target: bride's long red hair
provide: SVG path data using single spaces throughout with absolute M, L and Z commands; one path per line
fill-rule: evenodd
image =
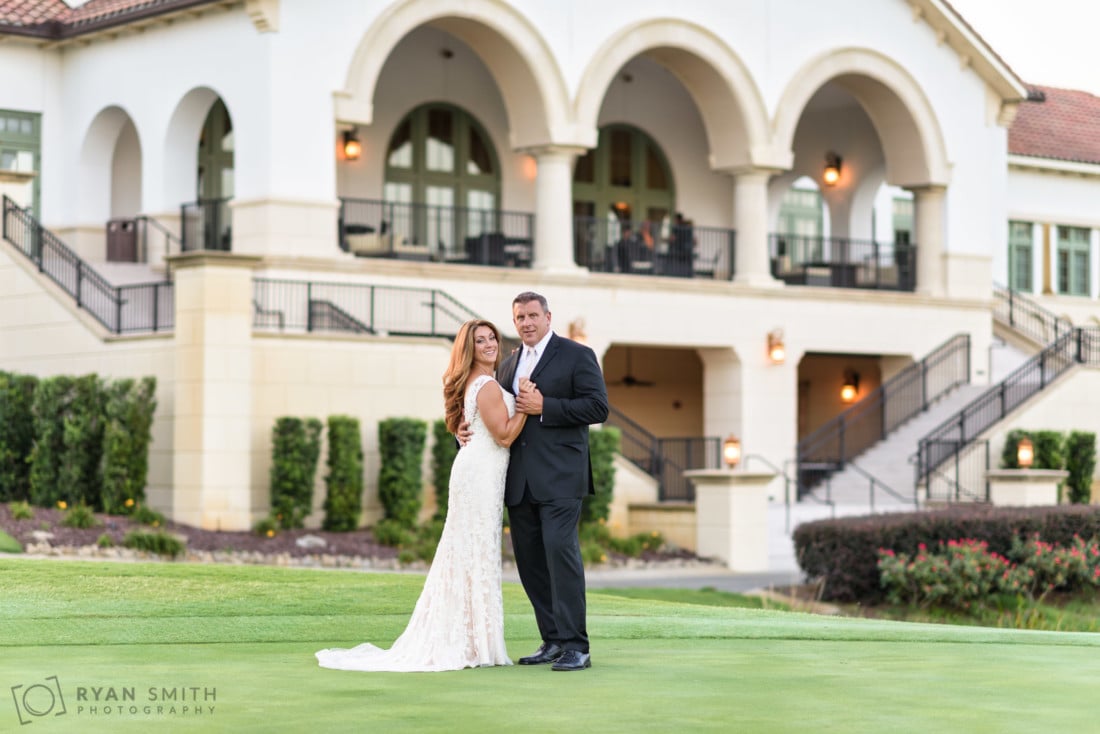
M 476 319 L 468 321 L 461 326 L 455 338 L 448 365 L 442 377 L 446 428 L 452 434 L 457 433 L 458 428 L 463 419 L 465 393 L 474 364 L 475 350 L 475 334 L 477 329 L 483 326 L 491 329 L 498 344 L 497 356 L 493 368 L 495 373 L 502 360 L 501 334 L 493 323 L 485 320 Z

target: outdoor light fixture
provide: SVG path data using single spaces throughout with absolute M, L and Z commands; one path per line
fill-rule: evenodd
M 825 155 L 825 166 L 823 174 L 824 183 L 829 186 L 835 186 L 839 181 L 841 169 L 841 157 L 837 154 L 830 151 Z
M 858 373 L 850 369 L 845 371 L 844 378 L 840 394 L 842 402 L 846 403 L 850 403 L 854 401 L 858 395 L 859 389 L 859 377 Z
M 777 364 L 783 363 L 785 359 L 785 346 L 783 338 L 783 333 L 781 329 L 777 328 L 769 332 L 767 336 L 767 344 L 768 356 L 771 362 Z
M 736 467 L 740 462 L 742 458 L 742 452 L 741 441 L 735 436 L 731 434 L 723 441 L 723 459 L 727 466 L 732 469 Z
M 1026 469 L 1032 467 L 1034 460 L 1034 449 L 1033 442 L 1029 439 L 1025 437 L 1020 439 L 1017 445 L 1017 463 L 1020 468 Z
M 357 136 L 354 129 L 343 132 L 343 146 L 344 156 L 346 160 L 358 160 L 362 152 L 362 145 Z

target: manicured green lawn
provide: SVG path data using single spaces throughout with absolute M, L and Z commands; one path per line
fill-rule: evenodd
M 422 583 L 422 576 L 255 567 L 0 560 L 0 731 L 73 732 L 524 732 L 983 732 L 1090 731 L 1097 718 L 1088 689 L 1100 676 L 1100 636 L 897 623 L 589 594 L 589 622 L 595 668 L 575 675 L 522 666 L 430 674 L 361 674 L 318 669 L 313 651 L 368 640 L 386 645 L 402 630 Z M 529 653 L 537 644 L 533 620 L 520 588 L 506 586 L 506 633 L 513 658 Z M 37 716 L 21 711 L 31 725 L 19 726 L 20 698 L 37 710 L 47 710 L 53 675 L 64 698 L 65 714 Z M 151 690 L 160 699 L 167 688 L 177 694 L 177 702 L 149 702 Z M 104 700 L 133 691 L 134 701 Z

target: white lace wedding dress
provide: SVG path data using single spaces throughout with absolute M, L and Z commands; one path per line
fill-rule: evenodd
M 497 445 L 479 416 L 476 400 L 479 390 L 491 382 L 494 390 L 500 389 L 490 376 L 480 376 L 468 386 L 465 398 L 465 416 L 474 435 L 465 447 L 459 450 L 452 467 L 446 523 L 424 586 L 407 628 L 388 650 L 366 643 L 350 649 L 327 649 L 315 653 L 321 666 L 340 670 L 414 672 L 457 670 L 469 667 L 511 665 L 504 642 L 501 565 L 502 504 L 509 451 Z M 501 389 L 510 415 L 514 415 L 514 397 Z

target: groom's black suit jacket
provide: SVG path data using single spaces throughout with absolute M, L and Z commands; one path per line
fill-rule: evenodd
M 558 498 L 580 498 L 594 492 L 588 444 L 588 425 L 605 422 L 608 415 L 608 399 L 605 383 L 594 352 L 588 347 L 552 333 L 531 377 L 544 398 L 542 416 L 529 416 L 521 433 L 511 446 L 505 493 L 505 504 L 516 505 L 523 499 L 525 486 L 529 487 L 531 498 L 538 502 Z M 503 362 L 500 369 L 501 385 L 511 393 L 521 351 L 516 351 Z

